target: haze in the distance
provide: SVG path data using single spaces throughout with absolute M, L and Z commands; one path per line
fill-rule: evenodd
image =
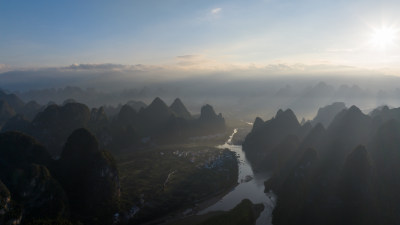
M 0 1 L 0 89 L 16 93 L 26 100 L 33 97 L 31 90 L 62 88 L 70 86 L 93 89 L 113 95 L 115 100 L 105 103 L 118 104 L 129 98 L 148 100 L 158 96 L 171 100 L 179 96 L 192 104 L 189 108 L 199 108 L 204 102 L 211 102 L 228 111 L 241 108 L 253 117 L 268 111 L 272 114 L 278 109 L 291 107 L 302 116 L 312 118 L 311 112 L 315 112 L 318 106 L 342 100 L 351 106 L 356 100 L 364 111 L 383 104 L 396 105 L 399 94 L 396 84 L 400 73 L 398 61 L 400 55 L 399 40 L 399 16 L 400 4 L 396 1 L 328 1 L 312 0 L 300 1 L 278 0 L 228 1 L 196 1 L 172 0 L 150 1 Z M 48 99 L 42 97 L 47 95 L 59 100 L 65 95 L 49 95 L 44 92 L 36 98 L 44 104 Z M 97 105 L 89 100 L 76 98 L 81 101 L 91 105 Z M 311 107 L 300 102 L 313 102 Z M 360 97 L 366 104 L 359 104 Z M 320 82 L 330 87 L 325 88 Z
M 317 65 L 334 66 L 348 66 L 363 69 L 369 69 L 397 75 L 398 68 L 397 61 L 399 56 L 398 35 L 399 21 L 398 12 L 400 8 L 398 1 L 332 1 L 308 0 L 304 1 L 278 0 L 230 1 L 186 1 L 180 0 L 148 1 L 70 1 L 57 2 L 56 1 L 0 1 L 0 55 L 1 71 L 47 67 L 63 67 L 74 64 L 101 64 L 106 63 L 130 65 L 141 64 L 156 68 L 181 69 L 190 69 L 185 75 L 194 75 L 200 70 L 230 71 L 269 67 L 280 70 L 291 69 L 301 73 L 304 68 Z

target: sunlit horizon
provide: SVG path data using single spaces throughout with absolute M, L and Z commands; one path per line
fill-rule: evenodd
M 400 8 L 400 4 L 394 1 L 377 2 L 373 1 L 335 1 L 291 1 L 258 0 L 250 2 L 228 1 L 204 1 L 200 3 L 190 4 L 184 1 L 142 2 L 136 1 L 122 2 L 102 2 L 94 4 L 90 2 L 72 2 L 56 4 L 44 1 L 32 2 L 0 2 L 0 29 L 6 34 L 0 36 L 0 72 L 53 67 L 65 67 L 76 64 L 103 64 L 142 65 L 182 70 L 200 71 L 226 71 L 238 69 L 245 70 L 280 65 L 296 68 L 296 65 L 312 66 L 319 65 L 352 67 L 357 70 L 371 70 L 378 73 L 400 76 L 400 67 L 397 62 L 400 56 L 398 27 L 396 23 L 399 19 L 397 13 Z

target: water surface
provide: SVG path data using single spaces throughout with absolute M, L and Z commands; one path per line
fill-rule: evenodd
M 276 196 L 272 192 L 268 193 L 264 193 L 264 182 L 270 178 L 270 173 L 255 173 L 252 169 L 250 163 L 246 160 L 245 154 L 242 150 L 242 146 L 238 145 L 233 145 L 231 141 L 237 130 L 236 128 L 233 133 L 226 142 L 226 143 L 217 147 L 229 149 L 237 154 L 239 166 L 238 183 L 239 183 L 233 190 L 224 196 L 216 203 L 198 213 L 199 215 L 214 211 L 227 211 L 233 208 L 246 198 L 250 200 L 254 203 L 262 203 L 264 206 L 264 211 L 260 215 L 256 223 L 258 225 L 271 225 L 272 213 L 276 200 Z

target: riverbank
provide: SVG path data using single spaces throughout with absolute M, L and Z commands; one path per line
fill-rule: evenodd
M 237 205 L 232 209 L 228 211 L 220 211 L 212 212 L 202 215 L 196 215 L 184 218 L 178 221 L 171 222 L 165 225 L 253 225 L 256 221 L 260 214 L 264 209 L 264 204 L 253 204 L 249 199 L 244 199 Z
M 121 196 L 123 213 L 120 217 L 125 218 L 124 222 L 146 224 L 158 224 L 182 214 L 182 208 L 186 209 L 191 208 L 194 213 L 199 208 L 203 208 L 203 202 L 224 194 L 237 185 L 238 167 L 236 154 L 226 149 L 204 146 L 176 146 L 167 146 L 151 150 L 129 154 L 121 157 L 118 162 L 121 176 Z

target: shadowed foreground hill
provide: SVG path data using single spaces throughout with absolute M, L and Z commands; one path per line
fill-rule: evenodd
M 320 124 L 315 125 L 302 139 L 299 132 L 297 148 L 293 149 L 289 147 L 293 141 L 290 126 L 286 138 L 280 143 L 274 142 L 275 147 L 268 147 L 264 141 L 269 139 L 268 135 L 283 134 L 284 125 L 262 130 L 262 127 L 277 122 L 276 118 L 262 123 L 257 118 L 251 136 L 247 140 L 251 140 L 256 135 L 258 141 L 247 143 L 247 147 L 256 146 L 267 146 L 262 148 L 254 148 L 246 149 L 246 153 L 255 154 L 250 151 L 269 151 L 267 157 L 257 163 L 266 164 L 263 168 L 272 169 L 274 173 L 271 179 L 265 183 L 266 191 L 272 190 L 278 194 L 278 201 L 273 213 L 273 225 L 307 224 L 309 225 L 332 224 L 366 225 L 371 224 L 396 224 L 400 221 L 399 210 L 400 196 L 397 191 L 400 187 L 400 167 L 400 121 L 396 120 L 400 116 L 396 113 L 399 109 L 392 109 L 384 108 L 376 110 L 370 116 L 364 114 L 355 105 L 339 112 L 326 129 Z
M 0 179 L 11 194 L 11 198 L 7 204 L 6 207 L 10 214 L 3 219 L 5 223 L 21 220 L 25 222 L 36 219 L 43 218 L 49 218 L 54 219 L 60 217 L 68 216 L 69 212 L 68 203 L 65 193 L 61 186 L 51 175 L 47 167 L 53 163 L 45 148 L 32 138 L 20 133 L 14 132 L 0 133 Z
M 87 129 L 77 129 L 69 136 L 62 153 L 58 165 L 58 170 L 56 176 L 63 186 L 67 194 L 70 204 L 72 216 L 77 219 L 81 219 L 86 217 L 86 215 L 92 215 L 88 222 L 90 223 L 107 224 L 111 223 L 113 214 L 118 211 L 118 202 L 120 195 L 120 189 L 118 171 L 113 157 L 107 151 L 100 151 L 98 143 L 95 137 Z M 83 219 L 85 222 L 87 219 Z
M 109 153 L 99 150 L 97 140 L 85 129 L 77 130 L 69 137 L 60 160 L 53 160 L 45 147 L 32 138 L 24 134 L 16 132 L 0 133 L 0 207 L 5 212 L 0 215 L 1 224 L 17 223 L 30 224 L 76 224 L 69 221 L 82 221 L 86 224 L 111 224 L 114 213 L 118 211 L 119 195 L 119 182 L 118 173 L 113 158 Z

